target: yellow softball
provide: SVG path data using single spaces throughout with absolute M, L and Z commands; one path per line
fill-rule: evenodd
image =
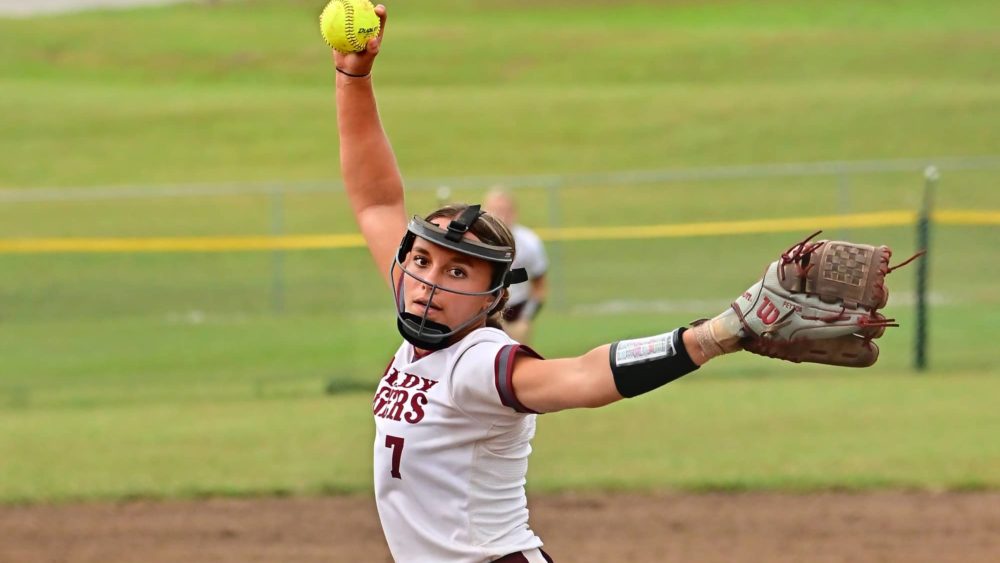
M 331 0 L 325 7 L 320 16 L 320 26 L 321 32 L 327 44 L 339 52 L 346 53 L 358 52 L 365 49 L 369 39 L 377 36 L 380 30 L 380 20 L 375 12 L 374 7 L 369 0 Z

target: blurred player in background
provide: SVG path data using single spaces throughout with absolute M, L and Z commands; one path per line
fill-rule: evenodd
M 523 344 L 530 344 L 534 320 L 544 304 L 547 294 L 546 275 L 548 268 L 548 260 L 542 240 L 532 230 L 518 222 L 518 211 L 516 202 L 512 194 L 498 186 L 487 193 L 483 203 L 484 210 L 504 222 L 512 232 L 515 242 L 515 257 L 512 268 L 522 268 L 527 272 L 528 283 L 510 285 L 509 290 L 509 298 L 501 320 L 503 329 L 515 340 Z

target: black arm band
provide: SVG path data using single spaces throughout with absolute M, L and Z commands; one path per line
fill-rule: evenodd
M 617 390 L 624 397 L 633 397 L 657 388 L 696 370 L 699 366 L 692 361 L 682 341 L 682 335 L 686 329 L 682 327 L 668 333 L 642 339 L 618 341 L 610 347 L 610 363 Z

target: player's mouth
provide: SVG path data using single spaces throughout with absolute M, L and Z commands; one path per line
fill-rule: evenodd
M 429 303 L 425 300 L 421 299 L 415 299 L 412 303 L 413 313 L 419 315 L 423 315 L 426 311 L 428 315 L 433 314 L 442 310 L 440 307 L 433 303 Z

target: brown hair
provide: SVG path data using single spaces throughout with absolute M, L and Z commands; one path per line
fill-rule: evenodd
M 514 238 L 508 227 L 499 219 L 488 213 L 483 213 L 472 225 L 469 230 L 474 235 L 483 243 L 499 246 L 508 246 L 516 251 Z M 430 222 L 440 218 L 455 218 L 468 208 L 469 204 L 453 203 L 448 204 L 429 214 L 424 219 Z M 503 287 L 501 296 L 495 307 L 487 315 L 487 326 L 495 328 L 501 328 L 499 319 L 509 297 L 509 291 Z M 505 270 L 506 266 L 500 263 L 491 262 L 494 279 Z

